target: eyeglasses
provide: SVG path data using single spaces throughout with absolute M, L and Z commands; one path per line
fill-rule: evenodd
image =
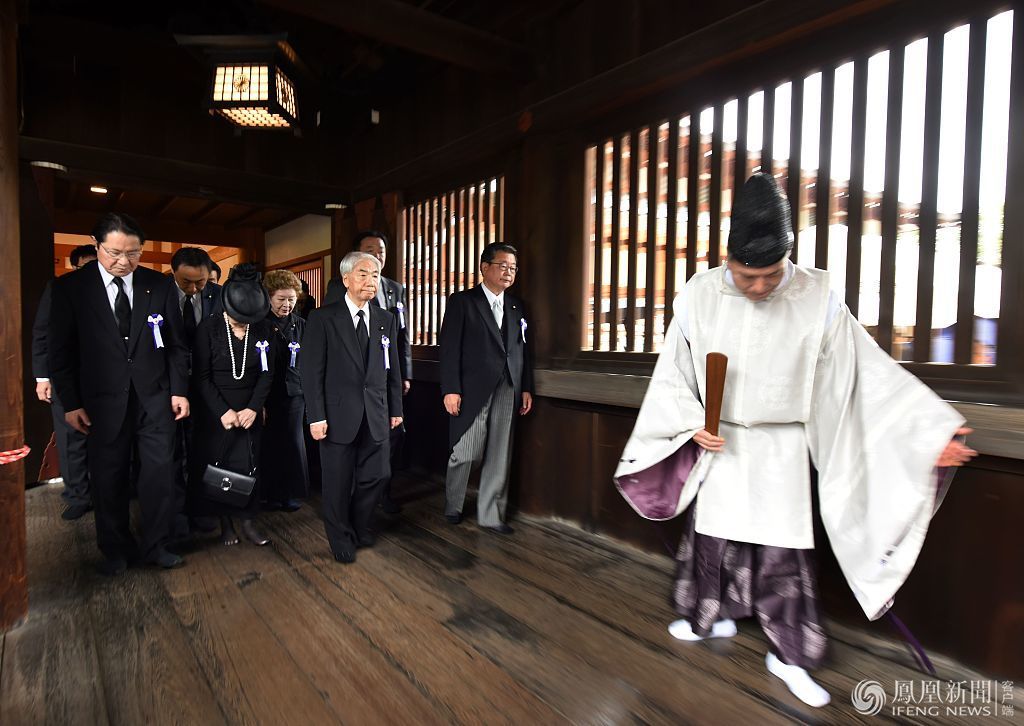
M 514 275 L 517 274 L 519 268 L 514 265 L 510 265 L 504 262 L 500 263 L 486 263 L 492 265 L 493 265 L 499 268 L 503 272 L 510 272 Z
M 102 244 L 97 245 L 109 256 L 116 260 L 123 258 L 129 261 L 136 261 L 140 259 L 143 250 L 123 251 L 112 251 L 108 249 Z

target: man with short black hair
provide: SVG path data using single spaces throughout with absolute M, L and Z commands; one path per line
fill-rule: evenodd
M 505 521 L 508 484 L 513 436 L 513 414 L 526 415 L 532 408 L 533 375 L 526 315 L 523 302 L 506 291 L 514 282 L 518 271 L 517 249 L 506 243 L 491 243 L 485 247 L 481 256 L 482 284 L 456 293 L 449 298 L 440 333 L 441 387 L 445 408 L 450 416 L 450 452 L 446 480 L 445 517 L 450 524 L 461 523 L 463 506 L 471 470 L 483 460 L 477 503 L 478 526 L 500 534 L 511 534 L 513 530 Z
M 211 260 L 210 272 L 208 282 L 219 286 L 219 280 L 222 274 L 222 271 L 220 267 L 216 262 Z
M 187 343 L 191 347 L 198 324 L 206 317 L 212 317 L 222 312 L 220 296 L 220 286 L 209 281 L 213 263 L 206 251 L 196 247 L 182 247 L 173 254 L 171 260 L 172 273 L 178 290 L 178 301 L 182 324 Z
M 223 311 L 220 286 L 210 280 L 213 261 L 204 249 L 196 247 L 182 247 L 172 254 L 171 267 L 177 291 L 177 298 L 185 344 L 189 347 L 188 368 L 191 375 L 191 354 L 197 327 L 204 318 L 222 315 Z M 175 520 L 172 526 L 172 539 L 181 540 L 191 532 L 186 512 L 189 487 L 187 482 L 188 456 L 192 446 L 192 418 L 186 418 L 177 423 L 175 439 L 175 477 L 174 508 Z M 201 518 L 192 521 L 193 529 L 208 530 L 216 525 Z
M 90 497 L 85 436 L 71 428 L 64 420 L 65 411 L 58 397 L 54 395 L 49 373 L 47 340 L 52 299 L 52 279 L 45 287 L 39 303 L 33 328 L 32 351 L 32 365 L 36 383 L 36 393 L 39 400 L 50 404 L 54 427 L 54 439 L 60 462 L 60 471 L 64 484 L 63 497 L 68 504 L 61 516 L 67 520 L 76 520 L 92 509 Z M 76 247 L 70 254 L 71 266 L 77 270 L 97 258 L 97 248 L 90 244 Z
M 189 415 L 186 349 L 183 341 L 175 285 L 164 275 L 139 265 L 145 239 L 138 223 L 125 214 L 109 213 L 100 218 L 93 232 L 99 253 L 99 259 L 56 281 L 53 288 L 53 306 L 48 335 L 48 359 L 54 387 L 66 409 L 65 420 L 74 429 L 87 436 L 90 480 L 95 508 L 98 545 L 105 558 L 99 569 L 103 574 L 120 575 L 139 554 L 147 562 L 166 568 L 180 565 L 183 559 L 165 549 L 173 514 L 173 440 L 176 421 Z M 140 470 L 137 489 L 142 521 L 142 546 L 138 549 L 129 527 L 129 464 L 134 448 L 138 451 Z

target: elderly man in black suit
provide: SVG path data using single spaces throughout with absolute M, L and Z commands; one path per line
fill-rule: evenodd
M 72 428 L 87 435 L 90 482 L 93 490 L 98 545 L 105 558 L 99 569 L 105 574 L 119 575 L 138 554 L 146 561 L 164 568 L 181 565 L 182 559 L 165 548 L 173 516 L 173 446 L 175 421 L 188 416 L 186 348 L 183 341 L 173 279 L 139 265 L 144 237 L 137 223 L 126 215 L 111 213 L 101 217 L 94 230 L 99 260 L 57 280 L 53 288 L 53 303 L 48 340 L 50 371 L 55 390 L 66 409 L 65 419 Z M 138 452 L 140 467 L 138 494 L 142 518 L 141 548 L 137 548 L 129 527 L 129 464 L 134 446 Z
M 477 504 L 478 525 L 499 534 L 511 534 L 513 530 L 505 521 L 508 483 L 513 435 L 513 412 L 525 415 L 532 409 L 533 376 L 527 320 L 523 302 L 506 291 L 514 282 L 518 269 L 516 248 L 505 243 L 492 243 L 485 247 L 481 256 L 482 285 L 455 293 L 449 298 L 440 334 L 440 361 L 441 385 L 445 409 L 451 417 L 449 443 L 451 448 L 446 479 L 445 517 L 450 524 L 459 524 L 471 469 L 483 461 Z
M 381 486 L 390 474 L 389 451 L 389 431 L 402 424 L 401 380 L 396 347 L 397 321 L 388 311 L 370 304 L 379 287 L 381 265 L 374 256 L 352 251 L 339 264 L 346 293 L 342 301 L 320 307 L 311 313 L 305 329 L 300 367 L 312 439 L 319 440 L 322 470 L 322 503 L 325 526 L 332 552 L 338 562 L 354 563 L 357 547 L 370 547 L 375 543 L 370 527 L 374 507 L 379 499 Z
M 412 356 L 405 314 L 406 296 L 405 286 L 394 280 L 382 276 L 377 293 L 370 303 L 392 312 L 398 323 L 398 356 L 404 396 L 408 393 L 411 387 L 412 373 Z M 378 259 L 383 271 L 387 256 L 387 237 L 382 231 L 368 230 L 355 235 L 355 250 L 372 255 Z M 382 505 L 385 512 L 395 515 L 401 511 L 401 506 L 391 497 L 390 476 L 384 485 L 382 493 Z M 392 470 L 395 467 L 405 430 L 403 425 L 393 430 L 390 438 Z M 345 293 L 344 285 L 336 278 L 329 282 L 324 304 L 340 301 Z
M 67 505 L 61 517 L 66 520 L 77 520 L 92 509 L 89 486 L 86 445 L 86 437 L 69 426 L 64 419 L 65 410 L 55 393 L 49 377 L 48 347 L 47 342 L 52 301 L 52 280 L 46 286 L 41 297 L 33 327 L 32 348 L 32 367 L 36 382 L 36 393 L 39 400 L 51 404 L 55 438 L 64 486 L 63 497 Z M 71 266 L 76 270 L 97 259 L 97 249 L 91 244 L 78 246 L 70 253 Z

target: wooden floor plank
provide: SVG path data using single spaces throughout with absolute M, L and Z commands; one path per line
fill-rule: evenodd
M 231 723 L 311 724 L 340 722 L 341 718 L 283 647 L 248 600 L 241 593 L 239 584 L 228 577 L 213 551 L 205 550 L 191 553 L 186 567 L 163 573 L 173 608 L 189 636 L 190 646 L 208 682 L 215 685 L 214 694 L 220 709 Z
M 257 612 L 278 641 L 334 710 L 348 723 L 446 724 L 450 717 L 428 691 L 418 689 L 398 665 L 389 660 L 344 614 L 339 614 L 302 573 L 294 571 L 273 546 L 260 549 L 244 546 L 217 549 L 216 558 L 229 577 L 238 584 L 243 595 Z M 313 564 L 305 564 L 301 570 L 312 568 Z
M 45 723 L 74 724 L 104 724 L 109 722 L 103 684 L 95 675 L 100 669 L 94 633 L 85 603 L 87 567 L 74 556 L 75 524 L 70 525 L 60 518 L 61 504 L 58 487 L 52 485 L 28 491 L 26 497 L 30 612 L 25 623 L 5 636 L 3 677 L 0 681 L 0 723 L 22 724 Z
M 451 638 L 444 626 L 429 614 L 407 604 L 380 584 L 380 580 L 372 574 L 380 564 L 381 554 L 375 550 L 361 550 L 356 565 L 342 566 L 324 557 L 326 545 L 319 522 L 306 522 L 292 527 L 293 532 L 302 532 L 281 546 L 280 551 L 309 582 L 321 590 L 327 599 L 412 678 L 446 706 L 455 721 L 468 724 L 485 723 L 562 723 L 564 719 L 495 665 L 457 639 Z
M 622 549 L 617 552 L 601 543 L 589 550 L 585 545 L 596 539 L 551 532 L 551 524 L 537 525 L 521 521 L 514 537 L 495 538 L 470 525 L 449 526 L 438 516 L 437 509 L 415 508 L 403 519 L 444 540 L 493 564 L 506 573 L 602 621 L 609 629 L 620 630 L 653 647 L 670 647 L 682 657 L 714 651 L 727 658 L 699 658 L 690 664 L 741 690 L 749 690 L 803 721 L 848 723 L 868 719 L 853 711 L 847 698 L 858 681 L 868 679 L 892 683 L 897 680 L 922 682 L 927 676 L 905 665 L 871 656 L 867 651 L 837 640 L 832 643 L 832 665 L 815 673 L 834 696 L 834 704 L 824 711 L 807 708 L 788 693 L 782 683 L 765 672 L 763 658 L 768 645 L 756 624 L 741 625 L 741 635 L 729 641 L 709 641 L 695 644 L 675 643 L 664 628 L 673 615 L 664 597 L 651 598 L 652 589 L 668 590 L 670 565 L 666 558 L 660 588 L 653 588 L 651 574 L 660 568 L 648 562 L 639 563 Z M 982 677 L 957 666 L 940 673 L 940 679 L 970 680 Z M 622 585 L 635 577 L 637 571 L 645 576 L 634 597 Z M 409 541 L 411 535 L 406 529 L 398 541 Z M 743 662 L 745 672 L 737 674 L 735 664 Z M 458 559 L 461 555 L 449 553 L 441 558 Z M 947 723 L 967 723 L 951 717 Z
M 497 576 L 485 562 L 479 561 L 447 570 L 439 566 L 429 547 L 403 538 L 387 541 L 381 547 L 382 562 L 375 571 L 399 596 L 428 610 L 460 638 L 493 661 L 575 723 L 594 721 L 617 723 L 630 716 L 646 723 L 685 723 L 715 720 L 722 723 L 742 713 L 763 723 L 786 722 L 784 717 L 757 701 L 729 692 L 730 702 L 701 710 L 684 691 L 695 690 L 695 682 L 681 689 L 677 664 L 653 651 L 637 652 L 635 642 L 616 637 L 558 602 L 521 588 L 517 582 Z M 727 694 L 721 684 L 697 677 L 709 697 Z M 475 588 L 472 583 L 488 580 L 486 588 Z
M 34 489 L 28 496 L 30 621 L 0 639 L 0 724 L 242 724 L 645 723 L 649 724 L 786 723 L 838 724 L 895 722 L 891 715 L 861 716 L 850 706 L 849 695 L 859 680 L 898 680 L 924 681 L 898 643 L 846 626 L 833 626 L 830 662 L 817 674 L 834 697 L 831 706 L 818 710 L 803 707 L 764 667 L 765 639 L 755 623 L 741 623 L 741 635 L 727 641 L 681 644 L 666 633 L 672 562 L 557 522 L 521 517 L 511 538 L 486 533 L 469 523 L 454 528 L 442 520 L 440 495 L 431 485 L 423 498 L 407 499 L 404 515 L 382 519 L 385 529 L 375 548 L 360 551 L 356 565 L 340 566 L 330 555 L 315 502 L 295 513 L 261 515 L 261 523 L 275 538 L 271 547 L 222 547 L 215 536 L 196 541 L 183 568 L 171 571 L 133 568 L 121 578 L 101 578 L 91 570 L 97 559 L 91 515 L 71 524 L 61 521 L 58 487 Z M 947 659 L 935 658 L 942 679 L 974 681 L 984 678 Z M 977 718 L 923 717 L 894 719 L 901 723 L 970 724 Z M 1024 703 L 1024 689 L 1015 688 L 1012 704 Z M 1012 718 L 988 717 L 985 723 L 1013 723 Z

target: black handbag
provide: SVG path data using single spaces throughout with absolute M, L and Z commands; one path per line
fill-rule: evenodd
M 223 442 L 219 455 L 213 464 L 208 464 L 203 474 L 204 492 L 206 497 L 220 503 L 239 508 L 244 508 L 249 502 L 254 490 L 256 481 L 256 465 L 253 450 L 252 438 L 248 430 L 244 430 L 246 435 L 249 457 L 250 470 L 248 474 L 236 472 L 219 466 L 227 450 L 229 433 L 225 431 Z

